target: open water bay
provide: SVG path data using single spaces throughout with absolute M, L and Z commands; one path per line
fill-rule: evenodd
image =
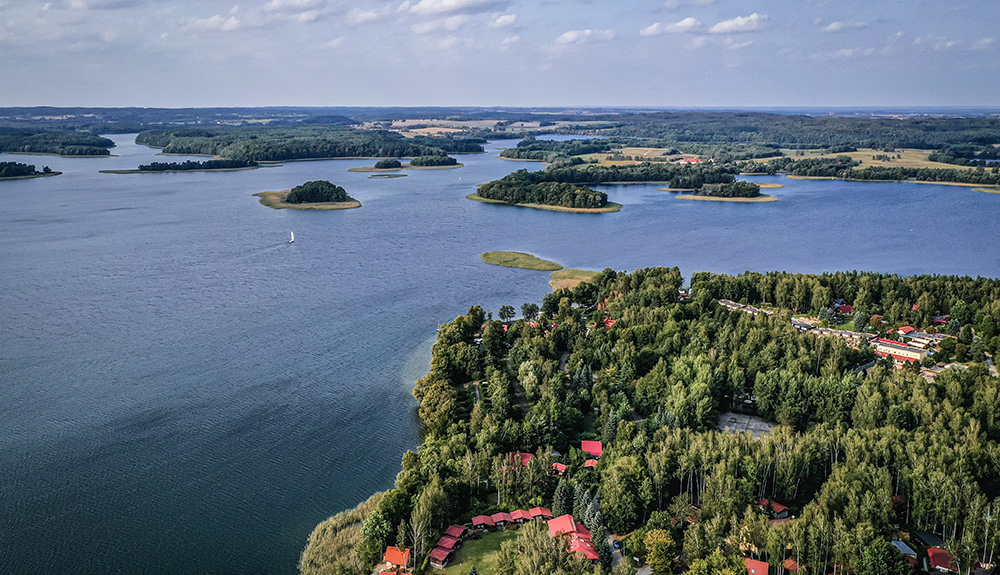
M 479 183 L 539 164 L 501 161 L 496 149 L 515 142 L 492 142 L 486 154 L 459 156 L 460 170 L 409 170 L 403 179 L 375 179 L 346 169 L 373 164 L 371 160 L 315 161 L 239 172 L 118 175 L 97 173 L 165 159 L 121 134 L 113 159 L 0 155 L 0 160 L 50 165 L 61 177 L 0 182 L 0 522 L 0 573 L 295 574 L 298 555 L 316 523 L 392 484 L 402 453 L 420 441 L 411 385 L 426 371 L 435 329 L 476 303 L 495 313 L 501 305 L 538 301 L 549 290 L 547 273 L 485 266 L 478 254 L 492 250 L 526 251 L 571 267 L 626 270 L 655 265 L 680 266 L 685 277 L 698 270 L 737 273 L 747 270 L 813 272 L 853 270 L 1000 276 L 1000 197 L 951 186 L 791 180 L 780 176 L 751 179 L 783 183 L 778 203 L 750 204 L 685 201 L 646 185 L 604 187 L 624 209 L 617 214 L 581 215 L 490 205 L 464 199 Z M 332 212 L 273 210 L 260 205 L 253 192 L 284 189 L 313 179 L 331 179 L 364 204 L 361 209 Z

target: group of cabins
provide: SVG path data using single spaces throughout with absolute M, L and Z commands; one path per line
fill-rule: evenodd
M 603 445 L 601 441 L 585 440 L 581 442 L 581 450 L 590 457 L 584 462 L 584 469 L 592 470 L 596 468 L 599 459 L 603 452 Z M 523 452 L 512 452 L 510 455 L 512 460 L 516 462 L 520 462 L 522 466 L 528 467 L 533 456 L 531 453 Z M 556 476 L 564 476 L 568 468 L 564 463 L 555 462 L 551 466 L 550 472 Z M 557 457 L 562 455 L 556 451 L 552 451 L 552 454 Z
M 559 517 L 551 519 L 547 522 L 550 537 L 566 536 L 568 542 L 567 553 L 580 555 L 592 562 L 596 562 L 600 558 L 592 543 L 592 534 L 584 525 L 575 521 L 572 515 L 566 514 Z

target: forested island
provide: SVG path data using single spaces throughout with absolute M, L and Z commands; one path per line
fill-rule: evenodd
M 949 276 L 899 276 L 857 272 L 826 274 L 748 273 L 737 276 L 694 273 L 687 291 L 678 268 L 653 268 L 624 273 L 607 270 L 573 289 L 562 289 L 521 307 L 521 320 L 508 310 L 495 320 L 477 305 L 439 329 L 429 372 L 414 387 L 425 432 L 419 450 L 404 454 L 394 488 L 316 527 L 300 560 L 302 575 L 369 573 L 389 545 L 412 550 L 409 572 L 424 573 L 432 557 L 456 557 L 439 540 L 448 525 L 473 526 L 481 539 L 467 541 L 457 556 L 470 565 L 488 548 L 491 573 L 525 574 L 635 573 L 636 564 L 650 564 L 654 574 L 746 572 L 745 560 L 765 561 L 775 573 L 910 573 L 905 556 L 887 542 L 902 540 L 918 560 L 929 557 L 970 575 L 974 564 L 993 562 L 1000 548 L 1000 423 L 996 410 L 1000 381 L 982 362 L 1000 351 L 1000 280 Z M 492 517 L 516 516 L 528 508 L 544 517 L 568 514 L 587 532 L 589 549 L 550 534 L 543 520 L 511 521 L 512 532 L 491 526 Z M 879 346 L 907 346 L 915 327 L 939 335 L 935 350 L 921 362 L 878 355 L 863 339 L 878 338 Z M 758 435 L 718 430 L 721 417 L 763 417 L 771 428 Z M 834 322 L 844 314 L 856 332 L 814 328 L 795 318 L 810 314 Z M 608 533 L 621 545 L 625 560 L 612 570 Z
M 257 193 L 261 204 L 277 209 L 308 209 L 333 210 L 357 208 L 361 207 L 361 203 L 347 194 L 345 189 L 328 181 L 319 180 L 304 183 L 289 190 Z
M 254 169 L 260 166 L 257 162 L 246 160 L 218 160 L 196 161 L 189 160 L 182 162 L 154 162 L 144 165 L 140 165 L 134 170 L 101 170 L 101 173 L 125 174 L 146 173 L 163 173 L 193 171 L 230 171 Z
M 48 166 L 44 166 L 41 171 L 37 171 L 35 165 L 15 162 L 0 162 L 0 179 L 22 179 L 60 175 L 62 172 L 55 172 Z
M 0 127 L 0 152 L 39 154 L 51 154 L 65 156 L 109 156 L 111 147 L 116 146 L 112 140 L 88 133 L 73 131 L 29 131 L 15 130 Z

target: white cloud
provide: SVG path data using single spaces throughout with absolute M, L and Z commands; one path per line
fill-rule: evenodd
M 221 31 L 226 32 L 238 29 L 240 26 L 240 20 L 233 14 L 228 17 L 216 14 L 210 17 L 201 19 L 197 18 L 190 18 L 185 21 L 182 27 L 183 30 L 196 32 L 203 31 Z
M 408 0 L 400 6 L 401 10 L 406 9 L 413 13 L 426 15 L 437 14 L 452 12 L 477 13 L 486 11 L 500 7 L 505 7 L 510 3 L 506 0 L 421 0 L 416 4 L 411 4 Z
M 767 15 L 763 15 L 754 13 L 746 17 L 737 17 L 717 23 L 709 29 L 709 32 L 715 34 L 724 34 L 742 32 L 749 32 L 759 29 L 762 23 L 768 19 Z
M 867 28 L 867 23 L 856 21 L 850 20 L 852 21 L 838 21 L 832 22 L 823 28 L 822 31 L 827 32 L 838 32 L 846 30 L 859 29 Z
M 343 43 L 344 39 L 343 37 L 338 37 L 328 42 L 324 43 L 321 47 L 325 49 L 336 49 Z
M 972 45 L 971 50 L 982 51 L 988 50 L 991 47 L 997 42 L 996 38 L 990 37 L 981 39 Z
M 732 38 L 726 38 L 724 43 L 725 49 L 730 50 L 739 50 L 749 46 L 754 42 L 751 40 L 744 42 L 739 43 L 732 40 Z
M 565 45 L 580 44 L 595 41 L 609 41 L 613 39 L 615 35 L 614 30 L 595 30 L 588 29 L 584 30 L 573 30 L 565 32 L 555 39 L 556 45 Z
M 489 28 L 505 28 L 513 26 L 516 22 L 517 16 L 514 14 L 506 14 L 497 17 L 489 23 Z
M 379 18 L 378 13 L 373 10 L 363 11 L 357 8 L 353 8 L 345 17 L 349 25 L 359 25 L 374 21 Z
M 701 24 L 698 20 L 692 17 L 688 17 L 678 22 L 664 25 L 659 22 L 657 22 L 641 30 L 639 35 L 646 36 L 673 33 L 682 33 L 691 31 L 699 27 Z
M 507 47 L 519 43 L 521 39 L 519 35 L 515 35 L 505 38 L 502 42 L 502 46 Z
M 953 48 L 960 43 L 956 40 L 952 40 L 942 36 L 927 35 L 914 39 L 914 45 L 925 45 L 930 46 L 937 51 L 944 51 Z
M 443 31 L 453 31 L 457 30 L 466 24 L 469 20 L 469 16 L 462 14 L 456 15 L 441 19 L 428 21 L 415 24 L 411 27 L 413 32 L 419 34 L 425 34 Z
M 281 10 L 288 11 L 307 11 L 322 7 L 325 3 L 324 0 L 271 0 L 262 7 L 268 11 L 277 11 Z

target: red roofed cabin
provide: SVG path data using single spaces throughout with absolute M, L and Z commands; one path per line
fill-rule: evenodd
M 772 519 L 783 519 L 788 517 L 789 513 L 789 508 L 783 504 L 767 499 L 761 499 L 758 504 L 764 511 L 769 513 Z
M 469 532 L 468 528 L 462 525 L 451 525 L 445 530 L 445 535 L 455 538 L 462 541 L 466 538 Z
M 511 511 L 510 515 L 513 521 L 519 525 L 522 525 L 528 521 L 532 519 L 531 515 L 528 511 L 524 510 L 516 510 L 512 512 Z
M 589 560 L 595 561 L 599 558 L 591 542 L 591 532 L 582 525 L 576 522 L 571 515 L 566 514 L 548 521 L 548 528 L 550 537 L 567 536 L 569 543 L 567 551 L 570 553 L 582 555 Z
M 512 452 L 511 455 L 513 461 L 518 462 L 523 466 L 528 466 L 533 456 L 531 453 L 521 452 Z
M 933 546 L 928 549 L 928 553 L 931 569 L 949 572 L 958 572 L 951 554 L 947 550 Z
M 398 568 L 406 568 L 409 562 L 411 548 L 401 549 L 391 546 L 387 546 L 387 547 L 382 560 Z
M 431 551 L 429 555 L 430 561 L 430 565 L 434 568 L 439 569 L 443 569 L 452 558 L 454 551 L 440 547 L 437 547 Z
M 567 466 L 565 464 L 557 463 L 552 463 L 552 473 L 557 476 L 563 476 L 567 470 Z
M 440 538 L 435 547 L 440 547 L 446 549 L 453 550 L 457 548 L 461 543 L 459 539 L 445 535 Z
M 495 524 L 492 518 L 488 516 L 481 515 L 472 518 L 472 522 L 474 529 L 481 530 L 487 530 L 492 527 L 495 527 Z
M 585 460 L 584 467 L 586 469 L 593 470 L 597 468 L 598 462 L 596 459 L 590 459 L 586 461 Z
M 596 459 L 599 459 L 603 452 L 603 446 L 601 441 L 591 441 L 585 440 L 581 442 L 581 450 Z
M 529 510 L 529 513 L 532 519 L 552 519 L 552 512 L 548 508 L 540 507 L 534 507 Z
M 765 562 L 748 558 L 743 558 L 748 570 L 748 575 L 768 575 L 769 564 Z
M 839 312 L 843 314 L 849 314 L 853 313 L 853 309 L 851 305 L 839 305 L 841 306 L 837 306 L 838 313 Z
M 514 522 L 513 518 L 510 513 L 504 512 L 498 512 L 490 516 L 496 527 L 505 527 L 513 524 Z

